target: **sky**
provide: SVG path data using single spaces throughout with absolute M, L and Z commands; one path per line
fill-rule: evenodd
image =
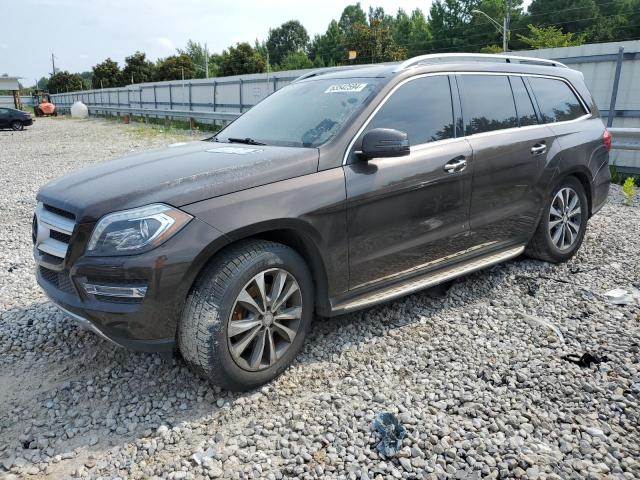
M 175 53 L 176 48 L 184 47 L 189 39 L 207 44 L 210 52 L 220 52 L 229 46 L 244 41 L 266 40 L 268 30 L 292 19 L 297 19 L 304 25 L 311 37 L 324 32 L 331 19 L 338 19 L 344 7 L 356 1 L 342 0 L 307 1 L 303 0 L 226 0 L 0 0 L 0 74 L 23 77 L 23 85 L 33 85 L 36 79 L 51 73 L 51 53 L 55 54 L 56 69 L 78 72 L 86 71 L 109 56 L 122 66 L 126 57 L 138 50 L 145 52 L 150 59 L 155 60 Z M 371 6 L 380 6 L 390 13 L 395 13 L 400 6 L 408 12 L 419 7 L 427 14 L 432 0 L 360 0 L 365 12 Z

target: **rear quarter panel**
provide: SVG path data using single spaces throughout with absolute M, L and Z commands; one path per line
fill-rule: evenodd
M 610 174 L 608 166 L 609 153 L 603 143 L 604 125 L 601 119 L 595 116 L 590 116 L 589 118 L 557 124 L 548 124 L 556 136 L 556 141 L 561 151 L 556 157 L 554 164 L 546 167 L 551 169 L 551 177 L 550 186 L 554 185 L 557 179 L 572 173 L 587 179 L 589 185 L 587 193 L 590 197 L 590 208 L 591 212 L 597 211 L 607 198 L 610 180 Z

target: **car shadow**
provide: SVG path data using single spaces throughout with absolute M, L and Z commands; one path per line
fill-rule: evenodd
M 215 415 L 241 397 L 252 396 L 255 392 L 238 393 L 221 390 L 194 374 L 180 357 L 164 358 L 157 354 L 136 353 L 115 346 L 78 326 L 48 301 L 6 310 L 0 314 L 0 445 L 8 444 L 10 449 L 21 448 L 21 455 L 29 464 L 45 455 L 65 454 L 81 447 L 84 453 L 104 451 L 114 446 L 152 435 L 160 425 L 174 426 L 186 422 L 200 422 Z M 286 372 L 267 387 L 275 390 L 293 374 L 297 383 L 304 384 L 307 375 L 311 378 L 319 369 L 308 366 L 330 362 L 333 357 L 348 349 L 385 337 L 391 330 L 410 326 L 453 306 L 452 295 L 456 296 L 473 282 L 469 300 L 492 299 L 491 291 L 507 277 L 513 261 L 472 274 L 452 283 L 450 291 L 440 286 L 364 310 L 328 319 L 317 318 L 310 331 L 303 350 L 291 367 L 295 374 Z

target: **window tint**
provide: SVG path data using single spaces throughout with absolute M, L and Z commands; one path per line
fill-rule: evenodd
M 410 145 L 416 145 L 454 137 L 453 112 L 448 76 L 434 76 L 412 80 L 398 88 L 376 114 L 367 127 L 364 133 L 375 128 L 391 128 L 408 133 Z
M 486 75 L 461 75 L 463 94 L 463 114 L 466 126 L 465 131 L 467 135 L 508 128 L 517 127 L 518 123 L 513 97 L 508 78 L 504 76 Z
M 521 77 L 512 76 L 510 79 L 514 97 L 520 126 L 532 125 L 538 123 L 537 117 L 530 97 L 528 92 Z
M 586 113 L 573 92 L 565 82 L 553 79 L 536 77 L 530 77 L 529 80 L 541 111 L 542 117 L 545 123 L 557 122 L 571 120 L 580 117 Z

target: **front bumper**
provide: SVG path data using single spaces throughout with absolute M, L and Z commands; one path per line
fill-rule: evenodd
M 174 349 L 177 324 L 189 289 L 200 268 L 208 260 L 207 247 L 221 234 L 205 223 L 194 219 L 178 233 L 158 248 L 142 254 L 116 257 L 94 257 L 74 254 L 74 235 L 71 240 L 69 252 L 62 264 L 51 264 L 47 255 L 34 248 L 34 256 L 37 266 L 36 275 L 39 285 L 56 305 L 83 326 L 97 333 L 102 337 L 121 346 L 138 351 L 170 351 Z M 124 287 L 146 287 L 145 295 L 140 298 L 117 298 L 89 293 L 85 287 L 87 283 L 101 285 Z

